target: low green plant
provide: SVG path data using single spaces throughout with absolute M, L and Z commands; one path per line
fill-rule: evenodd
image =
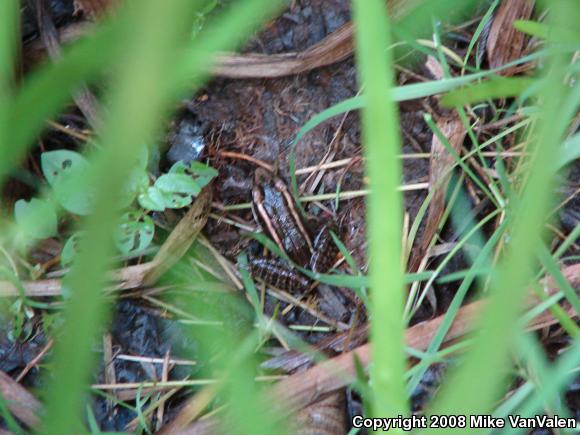
M 138 153 L 129 176 L 123 186 L 121 202 L 123 210 L 114 238 L 117 250 L 124 256 L 137 255 L 144 252 L 150 245 L 155 235 L 155 223 L 148 213 L 152 211 L 163 211 L 167 209 L 179 209 L 189 206 L 197 194 L 217 175 L 217 171 L 195 160 L 188 165 L 180 161 L 174 164 L 167 173 L 160 176 L 151 184 L 151 177 L 147 170 L 148 162 L 148 148 L 143 146 Z M 19 199 L 15 205 L 15 221 L 22 229 L 21 233 L 34 240 L 57 236 L 58 217 L 61 213 L 56 206 L 74 216 L 86 216 L 93 212 L 96 186 L 88 184 L 85 174 L 89 167 L 89 160 L 78 152 L 65 149 L 45 152 L 40 155 L 41 169 L 45 180 L 49 187 L 47 196 L 52 199 L 33 198 L 29 201 Z M 75 232 L 65 241 L 61 256 L 61 263 L 65 266 L 70 266 L 77 252 L 77 247 L 81 234 Z

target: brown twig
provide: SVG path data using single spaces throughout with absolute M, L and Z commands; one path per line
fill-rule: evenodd
M 38 364 L 41 359 L 45 356 L 52 347 L 54 343 L 53 339 L 50 339 L 44 347 L 33 359 L 28 362 L 24 368 L 15 379 L 16 382 L 20 382 L 28 373 L 34 366 Z
M 32 428 L 37 427 L 40 421 L 38 417 L 41 411 L 42 407 L 41 403 L 23 387 L 4 372 L 0 370 L 0 394 L 11 413 L 19 420 Z

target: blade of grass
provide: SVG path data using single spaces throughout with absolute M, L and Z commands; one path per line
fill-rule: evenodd
M 437 137 L 454 160 L 456 165 L 460 166 L 463 171 L 469 175 L 469 176 L 476 185 L 498 206 L 494 196 L 467 164 L 464 159 L 461 158 L 435 123 L 431 115 L 425 113 L 424 118 L 425 122 Z
M 393 87 L 391 93 L 393 100 L 398 102 L 411 100 L 438 94 L 449 91 L 470 83 L 476 80 L 494 75 L 499 71 L 514 66 L 541 58 L 546 53 L 542 52 L 537 52 L 507 64 L 499 68 L 454 78 L 422 83 L 417 83 L 406 85 Z M 296 135 L 294 143 L 298 142 L 305 134 L 323 122 L 330 118 L 350 111 L 364 108 L 367 103 L 367 99 L 365 95 L 360 95 L 345 100 L 324 110 L 313 117 L 303 125 Z
M 24 434 L 24 432 L 12 414 L 8 406 L 8 402 L 5 398 L 1 391 L 0 394 L 0 416 L 5 424 L 7 429 L 13 434 L 20 435 Z
M 548 388 L 546 388 L 551 382 L 552 371 L 542 347 L 535 335 L 529 334 L 522 334 L 517 341 L 517 345 L 518 353 L 527 366 L 526 369 L 528 375 L 528 379 L 533 381 L 535 385 L 534 391 L 542 400 L 544 410 L 564 418 L 570 417 L 568 410 L 563 405 L 560 399 L 559 391 Z
M 548 272 L 554 279 L 560 289 L 576 312 L 576 316 L 580 316 L 580 301 L 575 291 L 563 275 L 559 266 L 544 244 L 539 246 L 537 255 L 539 259 Z M 571 335 L 577 337 L 576 333 Z
M 157 132 L 169 104 L 165 87 L 159 86 L 170 73 L 177 60 L 178 47 L 183 44 L 193 17 L 188 0 L 173 0 L 160 3 L 150 0 L 140 2 L 138 8 L 134 8 L 130 27 L 125 29 L 124 37 L 130 53 L 118 67 L 116 82 L 110 95 L 110 107 L 101 140 L 103 151 L 96 155 L 87 177 L 99 183 L 95 198 L 95 209 L 83 225 L 85 230 L 76 261 L 65 281 L 72 295 L 65 308 L 63 333 L 55 345 L 54 370 L 47 392 L 47 410 L 41 433 L 52 434 L 70 433 L 79 429 L 78 419 L 82 408 L 82 398 L 94 361 L 91 347 L 98 334 L 107 312 L 102 290 L 106 283 L 106 273 L 112 253 L 112 237 L 118 218 L 119 199 L 118 195 L 129 172 L 132 159 L 142 144 L 150 142 Z
M 575 160 L 580 158 L 580 133 L 577 133 L 566 140 L 562 145 L 557 162 L 556 169 L 560 169 L 569 164 Z
M 11 126 L 8 120 L 13 98 L 14 75 L 16 47 L 16 40 L 18 20 L 19 2 L 15 0 L 5 0 L 0 3 L 0 158 L 2 155 L 1 150 L 10 148 L 10 144 L 8 137 Z M 0 178 L 0 187 L 1 185 L 1 176 Z
M 517 414 L 522 416 L 522 418 L 536 416 L 542 408 L 544 397 L 555 395 L 564 388 L 569 385 L 572 380 L 577 374 L 578 366 L 578 362 L 580 358 L 580 342 L 576 341 L 573 346 L 565 352 L 551 368 L 546 376 L 550 381 L 546 384 L 542 394 L 536 391 L 531 396 L 518 410 Z M 507 428 L 503 433 L 513 434 L 514 433 L 522 433 L 523 430 L 515 428 Z
M 364 88 L 364 94 L 367 104 L 362 113 L 363 142 L 366 159 L 366 170 L 371 180 L 372 189 L 367 201 L 367 211 L 369 250 L 369 279 L 371 291 L 371 334 L 373 365 L 370 372 L 373 390 L 373 413 L 378 416 L 408 415 L 409 411 L 408 398 L 405 391 L 404 378 L 406 360 L 404 349 L 403 296 L 404 287 L 402 260 L 402 199 L 397 187 L 402 169 L 396 155 L 401 151 L 398 110 L 391 89 L 394 82 L 392 52 L 384 49 L 391 44 L 390 23 L 382 0 L 352 0 L 355 25 L 356 59 L 360 86 Z
M 368 276 L 360 274 L 359 275 L 331 274 L 316 273 L 297 265 L 282 251 L 278 247 L 274 242 L 264 235 L 259 233 L 252 233 L 247 235 L 258 241 L 270 251 L 289 262 L 294 267 L 309 277 L 313 279 L 330 285 L 339 286 L 356 289 L 362 287 L 369 287 L 370 283 Z M 432 271 L 423 271 L 425 272 L 405 274 L 403 279 L 405 284 L 409 284 L 413 282 L 426 280 L 432 277 Z
M 490 99 L 519 96 L 537 85 L 537 81 L 531 78 L 519 77 L 498 77 L 479 83 L 470 85 L 470 86 L 450 92 L 441 99 L 441 105 L 448 107 L 452 107 L 458 105 L 465 105 Z
M 6 138 L 8 146 L 0 147 L 0 184 L 9 170 L 18 163 L 37 135 L 42 131 L 46 120 L 57 113 L 71 98 L 71 93 L 82 83 L 92 81 L 103 68 L 109 66 L 124 50 L 121 32 L 128 27 L 126 7 L 121 9 L 114 19 L 104 22 L 93 35 L 81 40 L 65 52 L 63 56 L 53 63 L 44 65 L 28 76 L 15 96 L 7 121 L 11 128 Z
M 17 37 L 19 2 L 15 0 L 4 0 L 0 5 L 0 107 L 6 106 L 11 101 L 7 97 L 11 94 L 12 86 L 14 85 L 15 69 L 15 61 Z
M 464 57 L 461 75 L 465 75 L 465 71 L 468 66 L 468 61 L 472 51 L 481 35 L 488 23 L 493 13 L 499 4 L 499 0 L 494 0 L 492 4 L 488 8 L 486 12 L 483 16 L 474 33 L 472 36 Z M 480 67 L 478 57 L 476 54 L 476 67 Z
M 554 254 L 554 258 L 556 259 L 560 258 L 569 247 L 577 241 L 580 237 L 580 223 L 578 223 L 576 227 L 575 227 L 561 244 L 556 250 Z
M 533 159 L 530 164 L 528 183 L 525 187 L 521 201 L 507 218 L 510 226 L 510 245 L 507 253 L 491 280 L 490 300 L 480 322 L 480 331 L 473 349 L 466 358 L 463 365 L 454 373 L 438 397 L 431 411 L 435 414 L 485 414 L 489 412 L 492 403 L 501 393 L 509 349 L 519 330 L 517 319 L 520 304 L 531 275 L 532 256 L 540 240 L 538 236 L 542 231 L 545 214 L 550 203 L 555 152 L 564 132 L 558 125 L 559 107 L 566 98 L 566 90 L 562 85 L 566 60 L 563 53 L 550 51 L 550 70 L 543 96 L 543 115 L 537 130 L 537 135 L 532 142 Z M 569 0 L 552 4 L 551 20 L 556 33 L 559 27 L 569 25 L 580 11 L 577 4 Z
M 437 330 L 426 351 L 426 354 L 430 355 L 437 352 L 453 322 L 453 321 L 463 302 L 466 294 L 477 276 L 477 272 L 480 268 L 489 267 L 491 264 L 490 258 L 493 250 L 502 235 L 504 234 L 505 226 L 505 222 L 499 226 L 491 237 L 485 244 L 469 270 L 469 272 L 465 277 L 462 282 L 446 312 L 443 320 Z M 418 371 L 409 382 L 408 390 L 413 391 L 419 383 L 428 367 L 425 367 L 423 371 Z M 458 220 L 462 218 L 455 212 L 453 216 L 455 225 L 459 224 Z M 468 238 L 471 234 L 467 234 L 465 238 Z M 478 230 L 479 226 L 474 229 Z

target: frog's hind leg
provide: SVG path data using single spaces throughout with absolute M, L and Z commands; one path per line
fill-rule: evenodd
M 270 286 L 293 293 L 302 292 L 308 290 L 313 282 L 296 270 L 291 268 L 289 264 L 284 260 L 272 258 L 262 258 L 250 257 L 248 260 L 249 270 L 252 277 L 260 279 Z

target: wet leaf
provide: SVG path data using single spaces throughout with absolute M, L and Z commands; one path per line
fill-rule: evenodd
M 50 185 L 54 185 L 56 179 L 76 168 L 84 170 L 88 168 L 88 162 L 84 156 L 76 152 L 68 150 L 58 150 L 41 153 L 41 168 L 44 176 Z
M 73 262 L 78 252 L 78 246 L 80 238 L 80 233 L 75 233 L 66 241 L 62 250 L 61 255 L 61 263 L 63 267 L 69 267 Z
M 41 155 L 41 166 L 43 174 L 48 182 L 53 188 L 56 199 L 64 209 L 72 213 L 80 215 L 88 215 L 92 209 L 94 193 L 94 189 L 89 186 L 86 175 L 89 164 L 85 157 L 79 153 L 68 150 L 47 151 Z
M 201 176 L 211 177 L 212 178 L 217 176 L 219 172 L 215 169 L 211 167 L 200 162 L 194 161 L 193 160 L 190 164 L 189 168 L 192 173 Z
M 55 198 L 63 208 L 72 213 L 79 215 L 89 215 L 93 209 L 95 191 L 94 187 L 89 185 L 88 181 L 85 175 L 85 170 L 79 167 L 69 171 L 64 175 L 56 178 L 54 182 L 53 187 Z
M 37 239 L 41 239 L 53 236 L 57 233 L 57 215 L 52 205 L 47 201 L 34 198 L 28 202 L 21 199 L 16 202 L 14 211 L 17 224 L 22 228 L 26 235 Z
M 122 216 L 118 230 L 115 236 L 115 243 L 120 252 L 126 255 L 142 251 L 149 246 L 153 238 L 155 229 L 153 220 L 150 217 L 139 212 L 128 212 Z
M 161 176 L 156 180 L 155 185 L 156 188 L 163 191 L 178 194 L 195 195 L 199 194 L 200 190 L 199 186 L 191 176 L 184 174 L 169 173 Z
M 153 186 L 148 188 L 146 192 L 139 195 L 138 200 L 139 204 L 144 208 L 148 210 L 157 211 L 163 211 L 166 207 L 166 199 L 163 192 Z

